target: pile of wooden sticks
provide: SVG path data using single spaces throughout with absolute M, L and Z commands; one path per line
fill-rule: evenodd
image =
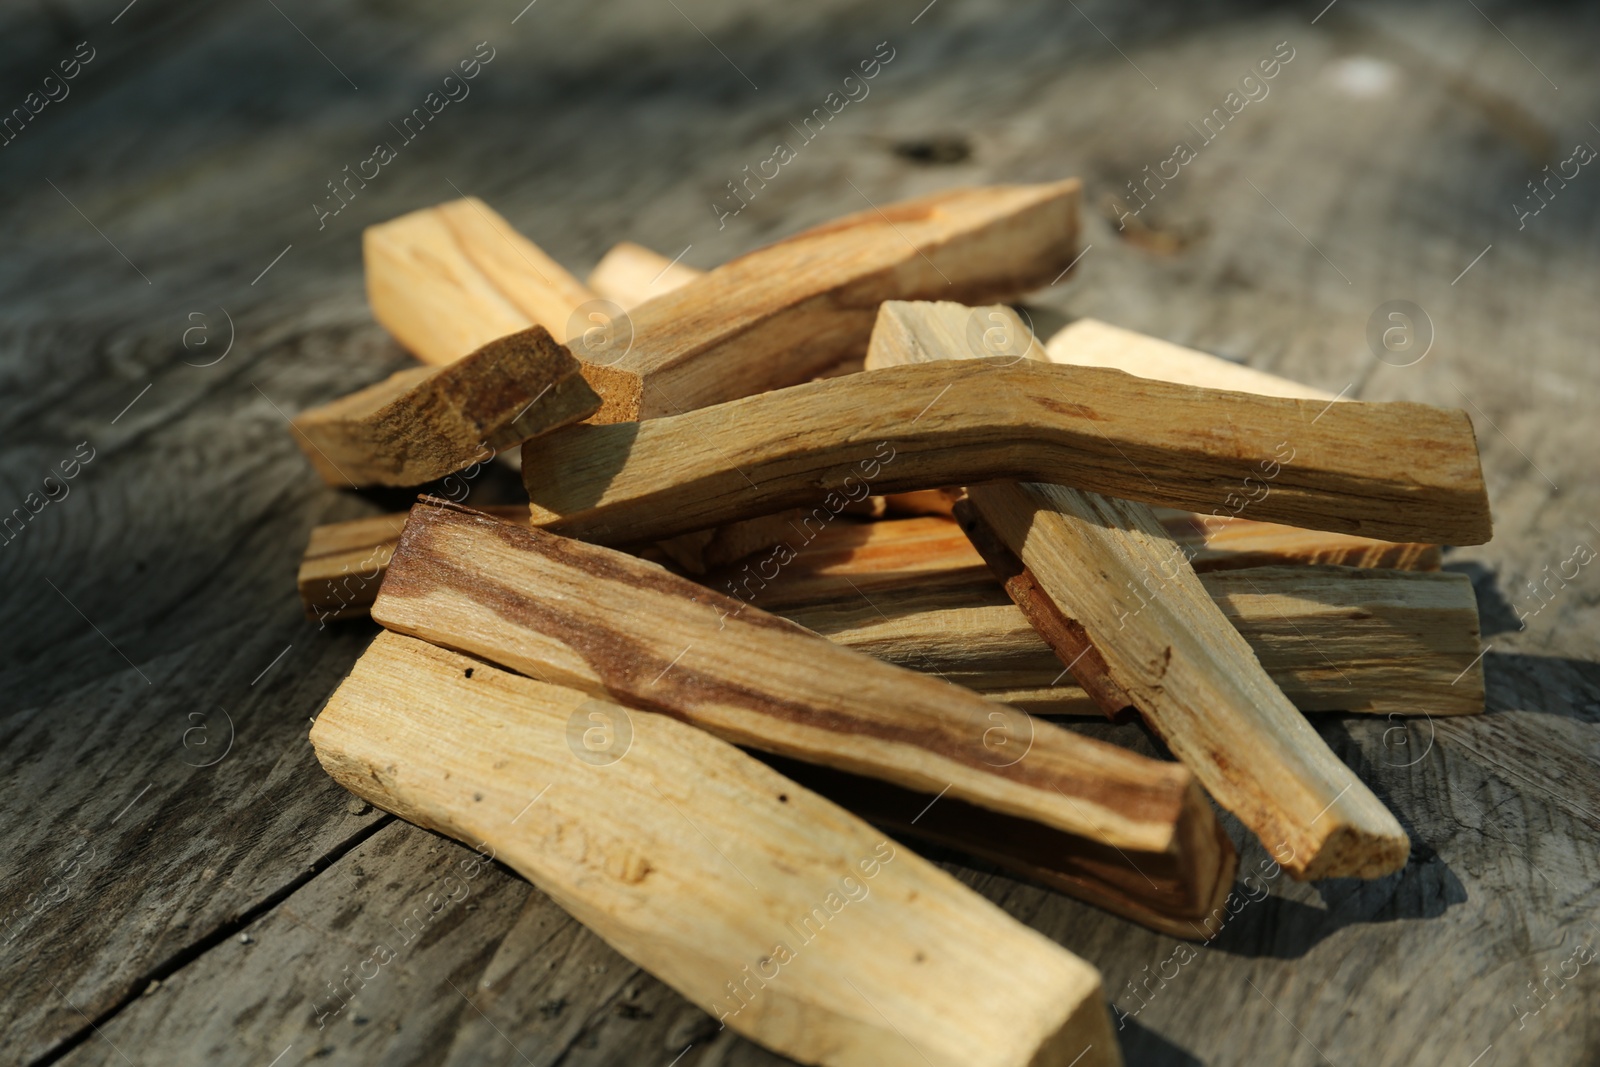
M 381 809 L 495 852 L 623 954 L 738 1031 L 803 1063 L 1057 1066 L 1119 1062 L 1097 971 L 897 842 L 922 840 L 961 851 L 1176 937 L 1203 938 L 1219 926 L 1238 860 L 1212 804 L 1230 811 L 1292 878 L 1383 877 L 1405 864 L 1410 844 L 1398 821 L 1307 723 L 1305 712 L 1466 715 L 1483 709 L 1476 605 L 1466 576 L 1439 572 L 1440 545 L 1486 542 L 1491 524 L 1473 431 L 1465 414 L 1408 403 L 1357 403 L 1122 329 L 1081 319 L 1042 344 L 1004 301 L 1057 281 L 1078 255 L 1078 182 L 956 190 L 836 220 L 702 273 L 623 243 L 582 284 L 478 200 L 453 201 L 367 230 L 367 289 L 376 318 L 425 364 L 295 418 L 297 440 L 330 486 L 426 486 L 517 448 L 530 505 L 476 510 L 424 494 L 410 512 L 317 528 L 298 579 L 310 618 L 370 616 L 384 628 L 318 717 L 310 738 L 330 775 Z M 1140 720 L 1177 761 L 1155 760 L 1073 732 L 1043 716 L 1094 715 Z

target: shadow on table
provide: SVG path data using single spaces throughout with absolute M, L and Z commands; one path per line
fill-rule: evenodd
M 1411 840 L 1411 853 L 1401 870 L 1379 879 L 1338 878 L 1311 883 L 1323 907 L 1286 898 L 1276 886 L 1288 877 L 1282 873 L 1271 879 L 1273 894 L 1259 898 L 1260 888 L 1273 868 L 1264 850 L 1232 816 L 1223 813 L 1225 824 L 1236 842 L 1242 842 L 1238 883 L 1227 904 L 1235 911 L 1224 924 L 1212 924 L 1208 947 L 1231 955 L 1289 959 L 1300 957 L 1323 940 L 1350 926 L 1442 917 L 1451 906 L 1465 903 L 1468 898 L 1462 882 L 1419 830 L 1405 804 L 1399 803 L 1385 786 L 1385 778 L 1339 720 L 1321 719 L 1316 725 L 1333 751 L 1395 816 Z
M 1254 958 L 1299 959 L 1325 939 L 1349 927 L 1402 920 L 1439 918 L 1452 906 L 1466 902 L 1467 893 L 1457 877 L 1430 847 L 1413 839 L 1413 855 L 1402 870 L 1378 880 L 1348 878 L 1321 880 L 1312 886 L 1325 905 L 1320 907 L 1278 895 L 1259 896 L 1260 880 L 1253 880 L 1250 889 L 1240 882 L 1227 904 L 1226 920 L 1208 923 L 1204 928 L 1211 935 L 1205 948 L 1235 956 Z
M 1504 653 L 1492 649 L 1484 658 L 1486 714 L 1494 715 L 1515 711 L 1531 711 L 1600 724 L 1600 663 L 1576 658 Z
M 1118 1033 L 1119 1043 L 1125 1063 L 1132 1067 L 1202 1067 L 1204 1062 L 1185 1049 L 1152 1030 L 1140 1024 L 1131 1016 L 1122 1018 L 1122 1027 Z

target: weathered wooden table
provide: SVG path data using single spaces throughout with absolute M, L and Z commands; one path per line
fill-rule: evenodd
M 758 6 L 717 0 L 508 0 L 451 11 L 427 4 L 50 0 L 0 13 L 3 95 L 0 422 L 4 429 L 0 724 L 0 1061 L 49 1063 L 742 1064 L 782 1062 L 730 1033 L 618 957 L 518 877 L 486 865 L 458 900 L 440 888 L 470 851 L 355 803 L 319 770 L 306 739 L 309 721 L 371 636 L 363 624 L 320 629 L 300 618 L 292 575 L 310 525 L 400 505 L 322 488 L 289 437 L 285 417 L 406 364 L 364 308 L 358 243 L 363 225 L 461 194 L 480 194 L 555 256 L 582 272 L 615 240 L 629 237 L 703 267 L 832 215 L 954 184 L 1082 175 L 1093 212 L 1077 271 L 1030 302 L 1041 330 L 1089 314 L 1365 399 L 1415 399 L 1467 408 L 1479 432 L 1499 532 L 1491 544 L 1445 557 L 1475 580 L 1483 611 L 1489 714 L 1470 720 L 1319 718 L 1318 729 L 1402 819 L 1416 844 L 1404 872 L 1373 883 L 1274 884 L 1192 954 L 1170 940 L 1009 877 L 940 856 L 966 882 L 1102 969 L 1131 1064 L 1579 1064 L 1600 1060 L 1599 948 L 1600 672 L 1595 661 L 1600 503 L 1595 481 L 1600 173 L 1574 146 L 1600 144 L 1594 9 L 1455 2 L 1391 9 L 1346 0 L 1273 10 L 1242 5 L 942 2 Z M 888 62 L 736 215 L 726 185 L 742 179 L 876 51 Z M 1389 301 L 1413 301 L 1414 343 L 1375 359 L 1368 329 Z M 467 94 L 401 129 L 461 60 L 477 57 Z M 334 189 L 381 143 L 395 150 L 375 176 Z M 413 916 L 411 939 L 382 967 L 370 957 Z M 367 983 L 338 1015 L 331 987 L 358 972 Z M 514 480 L 489 472 L 473 499 L 515 493 Z M 1276 56 L 1276 77 L 1240 86 L 1242 76 Z M 1138 732 L 1085 727 L 1144 747 Z

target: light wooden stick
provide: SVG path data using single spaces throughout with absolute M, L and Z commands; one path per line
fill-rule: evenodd
M 798 539 L 798 532 L 809 513 L 801 509 L 791 509 L 783 512 L 741 520 L 722 526 L 681 535 L 657 542 L 655 546 L 683 572 L 699 576 L 761 551 Z M 857 518 L 871 501 L 867 499 L 847 506 L 841 514 Z
M 1440 545 L 1414 542 L 1391 542 L 1353 535 L 1303 529 L 1237 517 L 1206 516 L 1157 507 L 1153 510 L 1166 533 L 1192 554 L 1190 564 L 1198 571 L 1260 567 L 1291 563 L 1330 564 L 1357 567 L 1425 571 L 1438 571 L 1442 561 Z
M 1340 399 L 1336 394 L 1149 336 L 1092 319 L 1081 319 L 1057 331 L 1044 346 L 1047 358 L 1053 363 L 1118 369 L 1138 376 L 1170 382 L 1277 397 L 1313 399 L 1327 403 Z
M 892 367 L 789 388 L 677 416 L 631 424 L 569 427 L 525 451 L 523 473 L 537 523 L 564 534 L 614 544 L 646 541 L 796 506 L 833 509 L 828 499 L 1010 478 L 1053 482 L 1189 510 L 1210 511 L 1266 464 L 1277 464 L 1270 491 L 1251 504 L 1251 518 L 1398 540 L 1476 544 L 1491 536 L 1486 494 L 1470 422 L 1464 413 L 1405 403 L 1327 405 L 1161 383 L 1110 370 L 986 359 Z
M 419 485 L 461 469 L 519 443 L 592 414 L 601 403 L 580 374 L 578 361 L 540 326 L 494 340 L 449 366 L 406 369 L 375 385 L 297 415 L 292 422 L 302 448 L 323 480 L 333 486 Z
M 1236 854 L 1220 823 L 1185 822 L 1179 829 L 1188 839 L 1180 854 L 1220 855 L 1224 864 L 1209 901 L 1196 895 L 1191 873 L 1171 856 L 1137 855 L 1137 860 L 1110 846 L 1090 844 L 1037 822 L 1000 814 L 947 795 L 931 805 L 925 796 L 881 780 L 831 768 L 767 755 L 764 760 L 786 775 L 891 832 L 964 852 L 1180 940 L 1205 937 L 1201 927 L 1226 901 L 1236 871 Z
M 1295 877 L 1381 876 L 1401 867 L 1409 853 L 1409 840 L 1393 816 L 1331 751 L 1268 676 L 1246 642 L 1216 607 L 1182 552 L 1145 505 L 1060 486 L 1022 482 L 996 482 L 968 487 L 973 519 L 959 512 L 977 549 L 1004 579 L 1023 613 L 1093 699 L 1112 716 L 1132 705 L 1222 806 L 1235 813 L 1271 850 L 1290 849 L 1284 867 Z M 967 335 L 974 310 L 948 303 L 884 304 L 868 355 L 868 367 L 971 358 Z M 976 309 L 985 321 L 994 321 L 1023 360 L 1038 359 L 1041 354 L 1006 308 Z
M 1207 839 L 1213 815 L 1188 772 L 1033 720 L 953 686 L 830 644 L 809 631 L 627 555 L 425 500 L 414 509 L 371 613 L 385 627 L 480 656 L 532 676 L 674 715 L 741 745 L 892 782 L 931 797 L 946 794 L 1004 814 L 1032 820 L 1097 846 L 1123 849 L 1132 864 L 1155 855 L 1184 872 L 1183 883 L 1194 902 L 1214 896 L 1229 855 L 1183 852 L 1191 824 Z
M 624 241 L 612 246 L 589 275 L 587 281 L 589 288 L 599 296 L 612 301 L 625 310 L 631 309 L 653 298 L 679 288 L 703 276 L 704 272 L 631 242 Z
M 992 580 L 987 566 L 952 519 L 921 517 L 865 523 L 801 524 L 798 536 L 778 549 L 708 575 L 703 582 L 714 590 L 780 613 L 794 606 L 817 602 L 843 601 L 855 595 L 875 596 L 878 591 Z
M 909 519 L 873 523 L 837 522 L 809 544 L 795 537 L 760 558 L 702 579 L 711 588 L 780 614 L 839 643 L 900 666 L 921 670 L 1039 714 L 1098 715 L 1098 709 L 1071 679 L 1061 679 L 1061 664 L 1001 588 L 969 541 L 952 520 Z M 1202 583 L 1291 701 L 1303 712 L 1338 711 L 1393 715 L 1456 715 L 1482 712 L 1484 691 L 1476 605 L 1470 582 L 1462 575 L 1292 565 L 1200 574 Z M 408 514 L 398 513 L 315 527 L 300 568 L 299 587 L 307 618 L 323 621 L 367 617 Z M 527 523 L 526 507 L 482 507 L 500 520 Z M 794 553 L 788 565 L 771 564 Z
M 966 536 L 952 520 L 917 518 L 862 524 L 834 523 L 815 536 L 706 577 L 705 585 L 794 620 L 834 640 L 883 659 L 934 674 L 1033 711 L 1058 714 L 1095 714 L 1097 709 L 1070 680 L 1061 681 L 1061 664 L 1006 595 Z M 1476 602 L 1470 582 L 1462 575 L 1304 565 L 1235 569 L 1225 566 L 1200 573 L 1201 583 L 1293 703 L 1302 711 L 1353 711 L 1373 714 L 1452 715 L 1482 712 L 1484 693 Z M 1207 556 L 1197 543 L 1175 538 L 1198 570 Z
M 407 515 L 401 513 L 375 516 L 314 527 L 298 570 L 297 584 L 306 618 L 325 622 L 368 616 Z
M 817 599 L 830 600 L 850 592 L 852 582 L 866 592 L 920 582 L 958 580 L 989 571 L 954 520 L 931 517 L 892 519 L 866 524 L 834 522 L 821 527 L 814 518 L 795 520 L 794 537 L 786 542 L 795 559 L 772 574 L 760 575 L 767 554 L 714 572 L 705 582 L 718 589 L 749 585 L 736 595 L 747 599 L 760 588 L 759 604 L 770 609 L 807 602 L 813 588 Z M 1164 531 L 1182 546 L 1196 572 L 1307 563 L 1412 570 L 1438 570 L 1439 554 L 1437 545 L 1404 545 L 1237 519 L 1213 525 L 1188 512 L 1157 509 Z
M 473 845 L 523 874 L 620 953 L 750 1039 L 803 1062 L 853 1067 L 1025 1067 L 1120 1063 L 1095 969 L 1009 916 L 941 870 L 840 809 L 714 737 L 663 716 L 625 709 L 574 690 L 546 685 L 400 635 L 384 634 L 365 653 L 317 719 L 310 737 L 319 759 L 336 781 L 383 809 Z M 585 734 L 609 729 L 610 749 L 585 747 Z
M 368 617 L 409 512 L 400 512 L 314 526 L 298 570 L 297 584 L 306 618 L 322 622 Z M 506 506 L 479 506 L 480 510 L 504 521 L 527 523 L 526 506 Z
M 363 231 L 363 254 L 369 303 L 376 319 L 422 362 L 445 366 L 498 338 L 539 324 L 559 340 L 567 338 L 574 311 L 597 298 L 557 263 L 479 199 L 469 197 L 413 212 Z
M 1064 364 L 1113 368 L 1143 377 L 1198 386 L 1273 396 L 1312 399 L 1329 403 L 1343 398 L 1329 392 L 1132 331 L 1084 318 L 1058 331 L 1045 346 L 1049 361 Z M 1237 492 L 1235 502 L 1212 510 L 1212 514 L 1191 518 L 1213 551 L 1230 553 L 1233 566 L 1262 566 L 1295 557 L 1313 562 L 1437 571 L 1441 563 L 1438 545 L 1390 543 L 1257 523 L 1235 517 L 1234 510 L 1250 506 L 1250 491 Z M 1178 512 L 1157 512 L 1165 527 L 1176 536 Z
M 1405 863 L 1410 843 L 1397 821 L 1306 723 L 1262 669 L 1248 645 L 1217 608 L 1172 542 L 1138 505 L 1054 486 L 1022 483 L 971 487 L 970 497 L 985 520 L 1034 575 L 1062 613 L 1079 624 L 1098 653 L 1111 680 L 1222 806 L 1235 813 L 1272 850 L 1286 844 L 1293 857 L 1283 865 L 1294 877 L 1379 877 Z M 1129 577 L 1124 585 L 1080 580 L 1087 573 Z
M 1249 645 L 1271 678 L 1300 711 L 1443 716 L 1482 713 L 1484 692 L 1476 607 L 1469 579 L 1465 575 L 1310 566 L 1230 570 L 1199 575 L 1206 592 Z M 1013 691 L 1036 714 L 1095 715 L 1101 710 L 1070 678 L 1062 679 L 1062 663 L 1001 587 L 986 574 L 959 581 L 870 589 L 835 581 L 835 595 L 797 605 L 767 604 L 770 609 L 839 643 L 893 663 L 917 669 L 1009 702 Z
M 620 321 L 570 339 L 575 354 L 589 362 L 588 378 L 606 400 L 597 422 L 621 422 L 670 415 L 798 383 L 865 349 L 879 302 L 935 295 L 1016 294 L 1049 283 L 1076 255 L 1079 182 L 1071 180 L 1042 185 L 985 187 L 945 192 L 848 216 L 740 257 L 679 288 L 645 302 Z

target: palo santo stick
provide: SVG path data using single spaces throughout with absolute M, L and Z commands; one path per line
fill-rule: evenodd
M 1198 927 L 1225 901 L 1234 879 L 1236 855 L 1220 824 L 1186 824 L 1184 832 L 1195 835 L 1183 852 L 1221 852 L 1226 865 L 1216 880 L 1217 895 L 1210 902 L 1196 899 L 1186 873 L 1165 857 L 1140 856 L 1135 864 L 1112 848 L 1087 846 L 1080 840 L 1032 821 L 1001 815 L 948 796 L 930 805 L 922 795 L 877 779 L 768 755 L 763 759 L 790 779 L 812 789 L 889 831 L 965 852 L 1176 938 L 1189 939 L 1205 936 Z
M 835 523 L 818 527 L 815 521 L 799 523 L 800 536 L 771 553 L 709 575 L 703 581 L 708 587 L 779 614 L 794 606 L 817 602 L 833 602 L 899 588 L 988 580 L 991 572 L 955 522 L 933 516 L 866 523 Z
M 476 197 L 471 197 L 423 209 L 364 230 L 363 253 L 369 304 L 377 321 L 423 362 L 442 367 L 497 339 L 538 324 L 559 340 L 567 338 L 575 310 L 596 297 L 551 258 Z
M 723 569 L 706 578 L 704 584 L 781 613 L 789 606 L 837 599 L 933 582 L 946 583 L 989 574 L 988 568 L 954 521 L 931 517 L 886 520 L 867 524 L 835 523 L 821 526 L 808 514 L 795 521 L 795 537 L 774 553 L 794 558 L 778 569 L 768 564 L 776 556 L 762 556 Z M 1182 547 L 1196 572 L 1305 563 L 1418 570 L 1438 570 L 1438 546 L 1404 545 L 1237 519 L 1214 527 L 1188 512 L 1169 512 L 1161 517 L 1163 528 Z
M 1460 574 L 1404 572 L 1321 566 L 1294 566 L 1221 571 L 1199 576 L 1208 595 L 1249 645 L 1271 678 L 1300 711 L 1439 716 L 1482 713 L 1484 694 L 1476 606 L 1469 578 Z M 840 583 L 834 597 L 770 609 L 838 643 L 892 663 L 923 671 L 1008 702 L 1000 693 L 1025 690 L 1030 711 L 1091 716 L 1100 708 L 1063 674 L 1061 662 L 995 580 L 968 572 L 965 580 L 857 591 Z
M 599 408 L 599 400 L 579 372 L 579 363 L 540 326 L 494 340 L 447 367 L 405 369 L 378 384 L 299 414 L 292 422 L 303 450 L 325 482 L 333 486 L 419 485 L 461 469 L 530 438 L 584 418 Z
M 955 515 L 972 543 L 1027 622 L 1093 700 L 1114 722 L 1131 721 L 1144 708 L 1140 696 L 1129 692 L 1115 676 L 1084 627 L 1076 618 L 1066 614 L 1039 580 L 1026 569 L 1014 551 L 982 519 L 979 506 L 970 497 L 957 504 Z M 1100 580 L 1114 584 L 1127 575 L 1110 570 L 1098 576 Z M 1080 494 L 1092 500 L 1100 499 L 1092 494 Z M 1015 483 L 999 483 L 1005 489 Z
M 1247 643 L 1222 615 L 1176 546 L 1140 505 L 1056 486 L 1001 483 L 969 487 L 969 500 L 1000 539 L 1018 556 L 1062 614 L 1078 623 L 1097 652 L 1109 682 L 1126 694 L 1150 726 L 1222 806 L 1236 814 L 1271 850 L 1286 845 L 1293 853 L 1282 865 L 1296 878 L 1378 877 L 1400 868 L 1409 854 L 1409 840 L 1394 817 L 1346 765 L 1339 761 L 1264 671 Z M 1099 574 L 1134 577 L 1123 584 L 1082 579 Z
M 914 519 L 871 523 L 839 523 L 802 548 L 772 583 L 761 582 L 748 565 L 706 580 L 711 587 L 751 601 L 844 645 L 888 662 L 931 673 L 998 700 L 1044 714 L 1093 715 L 1099 710 L 1070 679 L 1061 679 L 1061 664 L 1004 592 L 958 526 L 946 520 Z M 1483 710 L 1484 692 L 1476 603 L 1469 579 L 1457 574 L 1425 574 L 1335 567 L 1293 566 L 1201 573 L 1201 581 L 1224 614 L 1246 639 L 1268 673 L 1301 712 L 1341 711 L 1372 714 L 1473 715 Z M 315 527 L 300 567 L 299 587 L 307 618 L 322 621 L 367 617 L 408 514 L 401 512 Z M 525 506 L 481 507 L 502 521 L 526 524 Z
M 1405 403 L 1328 405 L 1173 385 L 1102 369 L 976 358 L 892 367 L 788 388 L 680 415 L 635 424 L 570 426 L 526 451 L 523 472 L 536 524 L 572 536 L 616 545 L 655 539 L 797 506 L 817 506 L 829 488 L 842 497 L 864 482 L 880 493 L 1007 479 L 1054 482 L 1188 510 L 1208 511 L 1289 441 L 1294 459 L 1282 464 L 1268 494 L 1252 504 L 1252 518 L 1389 539 L 1474 544 L 1491 536 L 1487 500 L 1471 424 L 1464 413 Z
M 1207 592 L 1291 701 L 1305 711 L 1341 710 L 1382 714 L 1458 715 L 1483 713 L 1485 694 L 1477 604 L 1470 578 L 1464 574 L 1313 566 L 1224 570 L 1200 576 Z
M 894 663 L 933 673 L 1006 702 L 1022 701 L 1030 710 L 1060 714 L 1094 714 L 1081 690 L 1060 680 L 1061 664 L 1007 596 L 958 526 L 943 519 L 919 518 L 855 525 L 837 524 L 821 530 L 767 581 L 768 557 L 712 575 L 705 584 L 787 617 L 836 641 Z M 1223 613 L 1248 642 L 1268 673 L 1300 711 L 1449 715 L 1481 713 L 1484 696 L 1476 602 L 1470 582 L 1462 575 L 1318 566 L 1280 566 L 1235 570 L 1224 559 L 1199 579 Z M 1194 560 L 1197 571 L 1207 556 L 1202 547 Z M 1186 554 L 1198 548 L 1177 538 Z
M 1291 563 L 1330 564 L 1357 567 L 1437 572 L 1443 559 L 1439 544 L 1399 543 L 1345 534 L 1309 530 L 1235 517 L 1206 516 L 1156 507 L 1154 512 L 1167 534 L 1193 553 L 1190 564 L 1198 571 L 1260 567 Z
M 1339 398 L 1329 392 L 1146 335 L 1092 319 L 1081 319 L 1057 331 L 1043 347 L 1051 363 L 1116 369 L 1142 377 L 1183 384 L 1286 398 L 1302 398 L 1332 402 Z
M 1215 853 L 1190 855 L 1181 851 L 1191 836 L 1209 840 L 1213 813 L 1187 772 L 1028 718 L 956 687 L 830 644 L 811 632 L 618 552 L 507 524 L 430 500 L 414 508 L 371 614 L 385 627 L 490 659 L 520 672 L 679 717 L 734 743 L 887 781 L 930 796 L 948 795 L 1126 852 L 1135 865 L 1141 856 L 1166 856 L 1196 902 L 1212 896 L 1229 858 Z
M 802 1062 L 852 1067 L 1019 1067 L 1120 1064 L 1096 970 L 851 815 L 720 740 L 664 716 L 626 710 L 581 692 L 543 684 L 407 637 L 381 634 L 317 717 L 310 738 L 325 769 L 346 788 L 401 817 L 485 849 L 526 877 L 616 950 L 746 1037 Z M 587 759 L 574 738 L 598 721 L 625 728 L 630 739 L 619 759 Z
M 1235 813 L 1271 850 L 1290 849 L 1284 865 L 1295 877 L 1382 876 L 1400 867 L 1409 853 L 1409 841 L 1393 816 L 1331 752 L 1266 673 L 1247 644 L 1217 609 L 1176 543 L 1165 534 L 1147 505 L 1064 487 L 1019 481 L 969 486 L 967 502 L 956 509 L 964 528 L 1028 620 L 1102 710 L 1115 718 L 1132 706 L 1222 806 Z M 889 302 L 882 307 L 867 359 L 869 367 L 970 359 L 969 325 L 974 315 L 993 322 L 1024 361 L 1042 358 L 1026 329 L 1007 308 L 968 309 L 956 304 Z M 1124 586 L 1136 592 L 1139 606 L 1123 610 Z
M 366 617 L 409 513 L 402 512 L 316 526 L 313 530 L 299 568 L 298 585 L 306 618 L 324 621 Z M 795 540 L 808 513 L 793 511 L 744 521 L 659 542 L 653 547 L 683 571 L 698 575 L 743 558 L 759 550 Z M 527 505 L 476 507 L 507 522 L 528 525 Z M 967 541 L 951 523 L 962 549 L 968 549 Z M 843 513 L 855 515 L 854 505 Z M 859 525 L 845 521 L 842 526 Z
M 631 242 L 624 241 L 612 246 L 587 278 L 588 287 L 600 297 L 614 302 L 625 310 L 629 310 L 649 300 L 681 287 L 703 276 L 704 272 Z
M 1076 254 L 1079 182 L 1070 180 L 1042 185 L 985 187 L 945 192 L 848 216 L 750 253 L 635 308 L 625 322 L 571 337 L 573 352 L 590 363 L 587 375 L 606 402 L 596 422 L 623 422 L 672 414 L 799 383 L 865 349 L 879 302 L 935 295 L 973 299 L 1015 294 L 1050 283 Z
M 313 530 L 298 570 L 297 583 L 306 617 L 324 622 L 367 616 L 407 516 L 401 512 L 317 526 Z
M 682 571 L 697 576 L 727 565 L 761 551 L 799 539 L 798 534 L 810 513 L 802 509 L 792 509 L 783 512 L 737 521 L 726 525 L 677 536 L 656 543 L 656 547 Z M 841 513 L 856 518 L 872 517 L 872 497 L 846 506 Z M 525 521 L 528 517 L 525 507 L 521 516 Z
M 298 570 L 297 584 L 306 618 L 322 622 L 367 617 L 409 513 L 401 512 L 314 526 Z M 509 506 L 479 506 L 479 510 L 508 522 L 527 523 L 527 507 L 513 504 Z
M 1059 680 L 1061 664 L 1000 587 L 958 526 L 949 520 L 921 518 L 868 523 L 838 522 L 799 549 L 771 582 L 762 580 L 756 563 L 727 569 L 704 580 L 706 585 L 791 619 L 838 643 L 898 665 L 933 673 L 1002 702 L 1019 704 L 1036 713 L 1092 715 L 1098 710 L 1071 680 Z M 1458 575 L 1293 566 L 1201 573 L 1201 582 L 1288 697 L 1303 712 L 1454 715 L 1481 712 L 1484 690 L 1475 602 L 1469 581 Z M 307 619 L 325 621 L 367 617 L 407 517 L 405 512 L 316 526 L 300 565 L 298 584 Z M 525 506 L 481 507 L 502 521 L 527 524 Z
M 1058 331 L 1045 346 L 1049 361 L 1062 364 L 1114 368 L 1142 377 L 1269 396 L 1306 398 L 1331 403 L 1342 398 L 1326 391 L 1092 319 L 1082 319 Z M 1213 508 L 1211 515 L 1191 517 L 1217 552 L 1231 552 L 1233 566 L 1263 566 L 1291 557 L 1315 562 L 1437 571 L 1441 563 L 1438 545 L 1367 542 L 1372 548 L 1364 553 L 1359 543 L 1339 543 L 1334 535 L 1268 525 L 1264 528 L 1228 514 L 1249 505 L 1241 492 L 1238 506 Z M 1162 513 L 1163 524 L 1172 533 L 1176 516 Z

